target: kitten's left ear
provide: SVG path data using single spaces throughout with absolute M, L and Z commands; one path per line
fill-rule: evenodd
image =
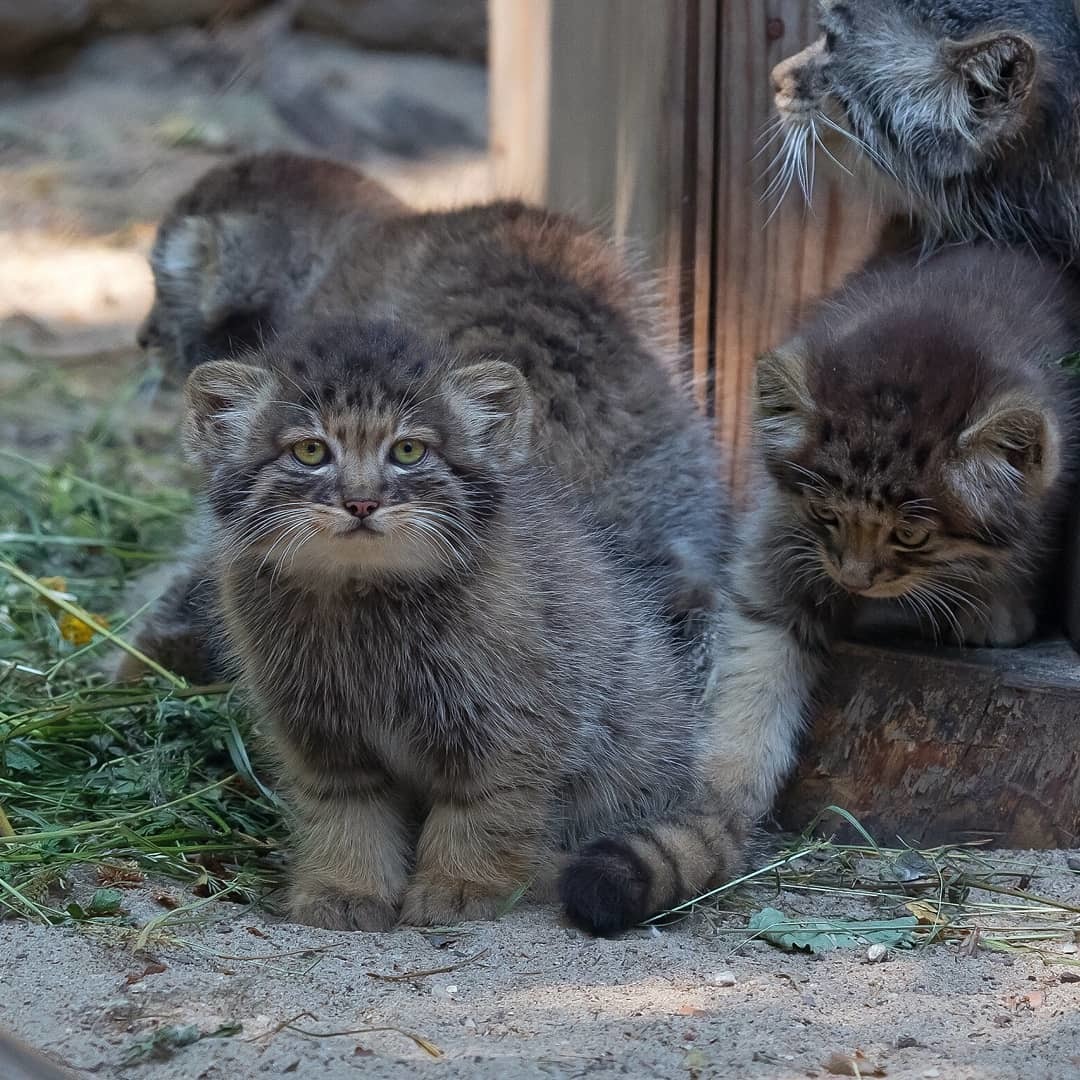
M 1027 490 L 1036 495 L 1042 495 L 1058 477 L 1061 466 L 1061 435 L 1056 424 L 1040 404 L 1021 394 L 1012 393 L 998 399 L 959 436 L 958 445 L 968 465 L 995 472 L 1015 481 L 1018 474 Z
M 473 435 L 507 464 L 521 464 L 529 454 L 533 408 L 531 393 L 525 380 L 518 370 L 506 362 L 486 361 L 477 364 L 452 370 L 447 378 L 452 405 Z
M 976 137 L 998 138 L 1019 126 L 1025 115 L 1027 103 L 1033 89 L 1038 63 L 1038 55 L 1034 44 L 1027 38 L 1014 32 L 1002 31 L 963 42 L 948 42 L 944 45 L 947 63 L 961 81 L 969 106 L 969 112 L 966 122 Z

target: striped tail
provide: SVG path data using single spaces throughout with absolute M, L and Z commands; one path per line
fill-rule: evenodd
M 592 841 L 575 854 L 563 871 L 559 883 L 559 894 L 569 920 L 584 931 L 603 937 L 613 937 L 655 915 L 703 893 L 740 874 L 745 864 L 745 850 L 749 835 L 749 821 L 716 797 L 702 797 L 676 814 Z

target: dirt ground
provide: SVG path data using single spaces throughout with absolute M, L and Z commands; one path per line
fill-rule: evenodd
M 780 1080 L 849 1075 L 958 1080 L 1066 1080 L 1080 1076 L 1080 981 L 1066 982 L 1078 969 L 982 950 L 970 955 L 954 946 L 892 952 L 884 962 L 870 963 L 862 949 L 811 956 L 786 953 L 732 931 L 746 925 L 745 913 L 691 922 L 660 932 L 637 931 L 618 941 L 597 941 L 564 927 L 550 908 L 521 909 L 496 922 L 431 933 L 352 934 L 297 928 L 223 902 L 202 911 L 202 924 L 167 923 L 140 952 L 129 935 L 1 923 L 3 1023 L 82 1077 L 142 1076 L 174 1080 L 234 1080 L 265 1075 L 502 1078 L 617 1076 L 669 1078 L 728 1077 Z M 165 1058 L 123 1067 L 155 1031 L 169 1025 L 194 1025 L 206 1036 Z M 869 916 L 872 911 L 852 902 L 759 895 L 746 903 L 779 903 L 790 913 Z M 136 926 L 161 916 L 164 911 L 144 890 L 124 898 Z M 1028 855 L 1031 865 L 1064 863 L 1064 856 Z
M 852 1075 L 971 1080 L 1080 1078 L 1080 982 L 1063 981 L 1080 968 L 1047 963 L 1033 954 L 965 953 L 950 944 L 892 954 L 882 963 L 869 963 L 862 948 L 811 958 L 740 937 L 746 911 L 612 942 L 591 940 L 563 926 L 551 908 L 519 909 L 498 922 L 439 933 L 340 934 L 293 926 L 222 901 L 153 930 L 165 910 L 146 888 L 125 895 L 132 932 L 0 922 L 0 1023 L 83 1077 L 244 1078 L 265 1075 L 407 1077 L 800 1077 Z M 63 437 L 65 400 L 103 399 L 140 363 L 132 347 L 134 328 L 149 304 L 150 280 L 144 260 L 156 216 L 195 176 L 228 153 L 279 146 L 353 156 L 405 197 L 430 205 L 486 195 L 484 72 L 471 65 L 422 57 L 364 54 L 312 36 L 285 33 L 266 17 L 214 35 L 194 30 L 102 39 L 50 75 L 0 86 L 0 341 L 34 358 L 40 373 L 27 392 L 26 369 L 0 357 L 0 395 L 20 403 L 0 417 L 0 441 L 31 453 Z M 745 904 L 835 915 L 872 914 L 847 900 L 757 896 Z M 149 1038 L 171 1024 L 197 1042 L 153 1051 Z M 1077 875 L 1057 875 L 1058 895 L 1080 904 Z M 1065 865 L 1060 854 L 1027 855 L 1031 868 Z M 1075 946 L 1058 941 L 1046 947 L 1068 961 Z M 150 925 L 142 948 L 135 932 Z

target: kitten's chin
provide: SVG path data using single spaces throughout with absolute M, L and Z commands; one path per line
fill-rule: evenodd
M 376 581 L 392 578 L 398 580 L 425 580 L 446 569 L 445 558 L 428 547 L 394 535 L 392 531 L 382 532 L 367 528 L 355 528 L 340 532 L 324 532 L 312 538 L 281 560 L 278 571 L 283 578 L 292 578 L 309 583 L 338 583 L 342 581 Z

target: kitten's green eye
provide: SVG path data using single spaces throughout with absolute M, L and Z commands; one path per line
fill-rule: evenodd
M 311 438 L 301 440 L 293 444 L 291 448 L 294 458 L 302 464 L 309 467 L 315 467 L 324 463 L 329 457 L 329 450 L 325 443 L 318 439 Z
M 416 439 L 401 439 L 394 443 L 390 450 L 390 455 L 393 461 L 400 465 L 407 466 L 415 465 L 425 456 L 427 449 L 426 444 Z
M 893 531 L 893 540 L 901 546 L 910 549 L 915 549 L 924 546 L 930 538 L 930 531 L 926 528 L 917 526 L 902 524 Z
M 813 503 L 808 503 L 811 516 L 820 522 L 831 525 L 837 523 L 838 517 L 834 511 L 824 506 Z

